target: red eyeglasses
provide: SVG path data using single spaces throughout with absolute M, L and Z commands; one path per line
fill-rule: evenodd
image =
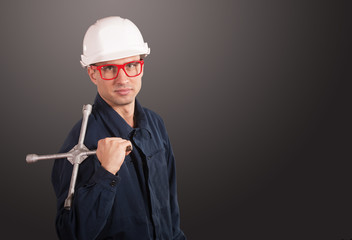
M 118 75 L 120 69 L 124 69 L 123 70 L 128 77 L 134 77 L 139 76 L 142 72 L 144 62 L 145 61 L 142 60 L 138 61 L 132 61 L 121 65 L 113 64 L 109 64 L 98 66 L 91 65 L 90 68 L 99 70 L 102 79 L 107 80 L 111 80 L 115 79 Z

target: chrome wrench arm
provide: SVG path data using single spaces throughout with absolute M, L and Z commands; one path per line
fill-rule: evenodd
M 79 165 L 81 163 L 90 155 L 96 154 L 96 150 L 89 151 L 83 143 L 85 137 L 88 119 L 88 118 L 91 113 L 93 107 L 89 104 L 83 106 L 83 115 L 80 133 L 78 144 L 73 147 L 69 152 L 56 154 L 47 155 L 27 154 L 26 159 L 27 163 L 33 163 L 39 160 L 56 159 L 65 158 L 73 164 L 73 168 L 68 195 L 65 201 L 64 207 L 69 210 L 71 208 L 73 195 L 76 182 Z
M 78 144 L 73 147 L 69 152 L 56 154 L 47 155 L 27 154 L 26 159 L 27 163 L 32 163 L 36 162 L 40 160 L 55 159 L 66 158 L 73 166 L 73 167 L 68 194 L 64 205 L 65 209 L 70 210 L 72 205 L 72 201 L 77 177 L 79 166 L 88 156 L 96 154 L 96 150 L 88 150 L 84 143 L 89 115 L 90 115 L 93 107 L 89 104 L 83 106 L 83 115 Z M 132 151 L 132 146 L 128 146 L 125 152 Z

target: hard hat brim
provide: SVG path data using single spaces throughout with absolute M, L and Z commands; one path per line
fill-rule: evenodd
M 149 44 L 145 43 L 143 48 L 138 49 L 134 49 L 109 53 L 102 53 L 98 54 L 93 57 L 86 57 L 85 55 L 81 55 L 81 60 L 80 62 L 83 68 L 87 67 L 92 64 L 97 64 L 95 63 L 103 62 L 120 59 L 128 57 L 140 55 L 144 57 L 145 57 L 150 54 L 150 48 L 148 48 L 148 45 Z

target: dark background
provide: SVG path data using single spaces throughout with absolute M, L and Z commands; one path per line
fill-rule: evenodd
M 1 36 L 1 159 L 1 239 L 56 239 L 54 223 L 56 207 L 56 201 L 50 180 L 52 160 L 29 165 L 24 161 L 27 153 L 48 154 L 57 152 L 74 123 L 80 119 L 82 105 L 95 101 L 96 89 L 79 63 L 83 38 L 87 28 L 99 18 L 116 15 L 131 19 L 139 28 L 151 48 L 151 54 L 146 60 L 142 91 L 138 97 L 143 105 L 156 111 L 164 118 L 174 149 L 177 161 L 179 202 L 181 210 L 181 227 L 190 239 L 316 239 L 339 240 L 352 238 L 351 147 L 351 123 L 352 1 L 311 1 L 251 0 L 216 1 L 194 0 L 164 1 L 160 0 L 140 1 L 45 0 L 19 1 L 13 0 L 0 2 Z

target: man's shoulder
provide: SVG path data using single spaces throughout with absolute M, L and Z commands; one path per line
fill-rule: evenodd
M 74 124 L 66 138 L 64 143 L 60 151 L 67 151 L 77 144 L 80 136 L 82 124 L 82 118 L 79 120 Z M 97 134 L 99 126 L 95 117 L 92 113 L 88 119 L 87 123 L 86 134 L 84 141 L 85 145 L 90 147 L 94 143 L 96 142 L 96 138 L 98 138 Z
M 148 123 L 149 128 L 152 132 L 156 132 L 165 138 L 167 138 L 167 133 L 166 126 L 165 126 L 163 118 L 157 113 L 154 111 L 147 108 L 144 108 L 144 110 Z
M 88 118 L 86 131 L 89 131 L 98 127 L 99 125 L 96 118 L 94 114 L 90 114 Z M 82 118 L 76 122 L 73 126 L 71 130 L 70 135 L 75 135 L 80 134 L 81 127 L 83 118 Z
M 162 117 L 157 113 L 154 111 L 148 108 L 144 107 L 143 106 L 143 110 L 145 114 L 149 121 L 152 121 L 164 124 Z
M 143 107 L 143 109 L 145 113 L 146 114 L 157 118 L 161 118 L 160 115 L 153 110 L 150 109 L 146 107 Z

